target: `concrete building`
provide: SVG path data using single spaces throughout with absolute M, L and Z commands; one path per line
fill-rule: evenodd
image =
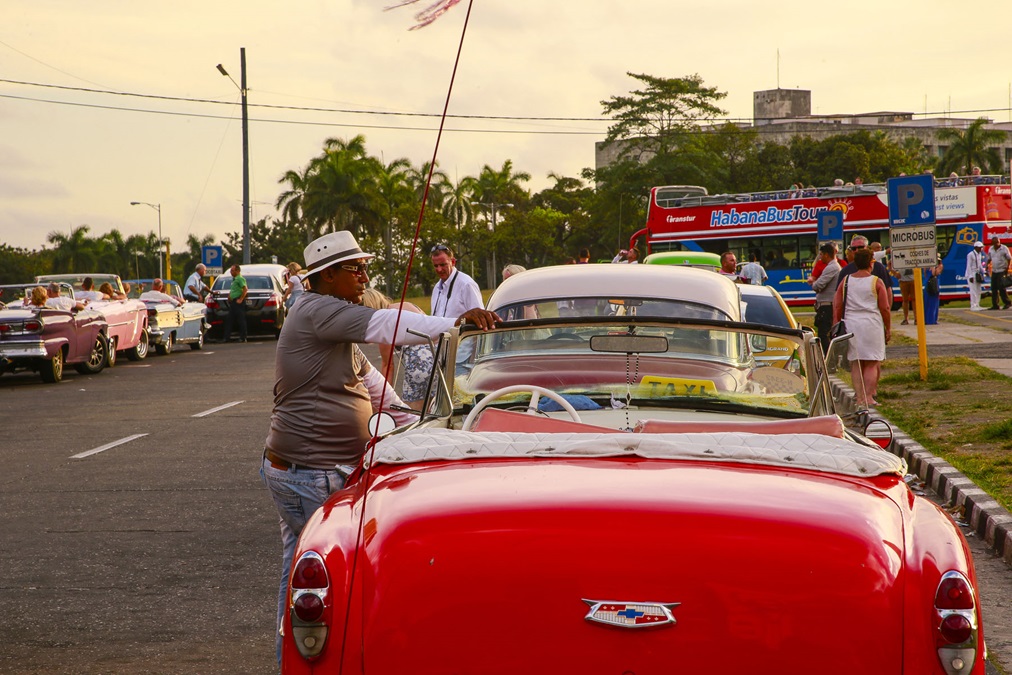
M 811 115 L 811 91 L 798 89 L 774 89 L 754 92 L 753 103 L 753 126 L 762 133 L 761 139 L 785 145 L 795 136 L 805 136 L 820 141 L 835 135 L 852 133 L 858 131 L 883 132 L 894 142 L 900 143 L 909 137 L 917 138 L 932 157 L 939 158 L 948 147 L 939 143 L 936 133 L 939 129 L 948 128 L 964 129 L 977 119 L 973 118 L 916 118 L 913 112 L 873 112 L 857 114 Z M 999 123 L 991 122 L 985 128 L 998 130 L 1004 133 L 1006 139 L 998 146 L 1006 174 L 1012 162 L 1012 122 Z M 619 153 L 619 144 L 608 145 L 598 141 L 595 145 L 595 161 L 598 168 L 606 166 L 615 160 Z

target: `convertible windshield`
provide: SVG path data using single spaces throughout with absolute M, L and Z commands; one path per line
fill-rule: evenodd
M 505 320 L 514 320 L 563 317 L 594 317 L 627 316 L 717 320 L 729 320 L 731 317 L 708 305 L 680 300 L 621 297 L 605 297 L 558 298 L 527 304 L 511 304 L 494 310 Z
M 804 340 L 801 336 L 765 335 L 729 322 L 654 322 L 639 315 L 633 323 L 614 315 L 612 320 L 579 321 L 530 321 L 525 325 L 465 336 L 459 344 L 454 382 L 454 405 L 459 406 L 472 404 L 478 396 L 511 385 L 526 384 L 550 389 L 560 394 L 584 396 L 603 406 L 621 404 L 715 406 L 778 408 L 806 414 L 809 407 L 809 385 L 803 368 L 793 370 L 765 365 L 755 357 L 765 351 L 772 340 L 793 344 L 795 354 L 802 355 Z

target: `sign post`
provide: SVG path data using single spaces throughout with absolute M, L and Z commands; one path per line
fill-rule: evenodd
M 915 314 L 917 325 L 921 381 L 926 381 L 928 372 L 923 300 L 923 283 L 922 268 L 935 266 L 937 262 L 936 216 L 933 178 L 930 173 L 887 179 L 889 210 L 891 253 L 894 267 L 914 268 L 915 290 Z

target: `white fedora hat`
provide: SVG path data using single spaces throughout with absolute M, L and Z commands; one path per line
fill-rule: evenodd
M 353 259 L 373 259 L 374 255 L 362 251 L 351 232 L 347 231 L 338 231 L 321 236 L 304 249 L 306 268 L 310 275 L 334 264 Z

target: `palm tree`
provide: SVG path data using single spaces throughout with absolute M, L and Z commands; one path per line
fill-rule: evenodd
M 982 117 L 974 121 L 964 130 L 953 128 L 940 129 L 937 133 L 937 137 L 940 142 L 948 142 L 949 146 L 939 160 L 938 165 L 939 175 L 945 175 L 951 172 L 955 172 L 961 175 L 969 175 L 973 166 L 980 166 L 984 173 L 1000 173 L 1003 167 L 1001 155 L 995 145 L 999 145 L 1004 141 L 1005 135 L 1001 130 L 984 128 L 991 121 Z
M 459 233 L 464 228 L 472 223 L 474 212 L 473 202 L 478 180 L 471 176 L 466 176 L 453 183 L 449 183 L 443 199 L 442 210 L 444 214 L 449 214 L 449 219 Z
M 84 272 L 92 270 L 97 261 L 95 241 L 86 235 L 90 229 L 88 225 L 82 225 L 72 229 L 68 236 L 56 231 L 50 232 L 47 236 L 47 241 L 54 245 L 53 260 L 54 273 L 67 273 Z
M 372 234 L 369 228 L 377 223 L 377 214 L 369 197 L 373 181 L 382 167 L 378 161 L 365 153 L 364 138 L 360 135 L 348 141 L 337 139 L 326 139 L 324 154 L 312 160 L 309 170 L 310 179 L 306 193 L 302 200 L 303 214 L 314 238 L 324 231 L 348 230 L 358 235 L 361 228 Z

